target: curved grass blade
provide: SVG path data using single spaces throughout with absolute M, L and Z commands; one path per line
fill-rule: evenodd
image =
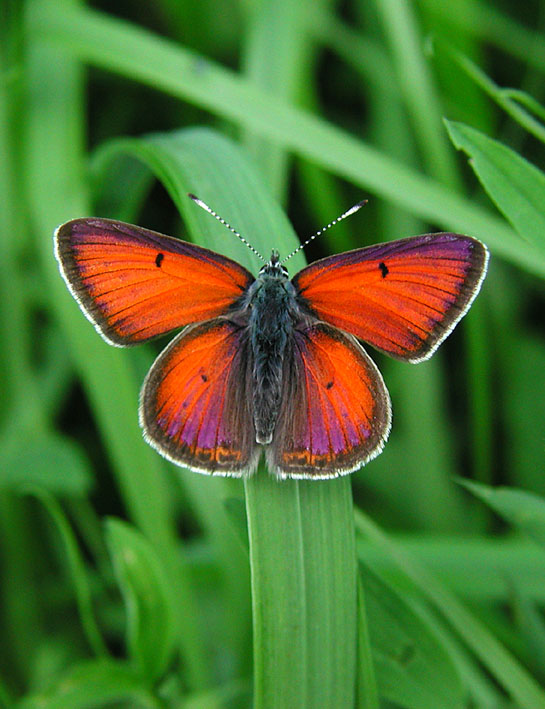
M 92 603 L 91 593 L 84 561 L 75 536 L 64 513 L 54 498 L 47 492 L 37 488 L 29 487 L 26 492 L 39 500 L 49 514 L 61 537 L 65 550 L 69 569 L 76 592 L 76 599 L 82 627 L 90 646 L 99 657 L 109 654 L 95 619 Z
M 169 582 L 167 571 L 156 551 L 144 536 L 125 522 L 111 518 L 106 523 L 106 540 L 110 550 L 115 573 L 125 601 L 127 625 L 126 637 L 128 653 L 138 671 L 150 686 L 162 676 L 173 655 L 177 630 L 176 625 L 176 600 Z
M 471 79 L 509 115 L 530 133 L 543 142 L 545 142 L 545 126 L 528 111 L 532 111 L 543 120 L 545 120 L 544 109 L 537 101 L 523 92 L 507 88 L 501 88 L 481 70 L 479 66 L 461 53 L 452 48 L 443 46 L 442 48 Z
M 528 491 L 505 487 L 494 488 L 462 479 L 457 479 L 460 484 L 488 505 L 498 514 L 515 527 L 529 536 L 541 546 L 545 548 L 545 499 Z
M 426 617 L 408 595 L 399 593 L 393 586 L 386 583 L 367 566 L 361 565 L 360 574 L 366 594 L 366 602 L 372 651 L 380 696 L 398 705 L 419 709 L 434 709 L 438 706 L 457 708 L 464 706 L 464 695 L 459 675 L 448 652 Z

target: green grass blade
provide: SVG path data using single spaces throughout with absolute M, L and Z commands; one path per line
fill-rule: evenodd
M 383 26 L 395 64 L 398 87 L 404 97 L 407 110 L 412 119 L 415 134 L 428 173 L 440 181 L 457 189 L 462 188 L 454 157 L 442 124 L 442 110 L 430 68 L 423 54 L 423 42 L 415 15 L 412 11 L 412 5 L 404 0 L 377 0 L 375 4 Z
M 311 482 L 288 482 L 279 484 L 274 480 L 253 478 L 246 485 L 254 599 L 255 685 L 255 707 L 305 707 L 316 706 L 353 707 L 354 698 L 355 666 L 356 592 L 352 529 L 350 521 L 351 501 L 349 480 L 341 479 L 322 484 Z
M 365 595 L 361 580 L 361 574 L 358 574 L 358 653 L 357 660 L 358 664 L 357 683 L 357 693 L 356 697 L 357 705 L 363 709 L 379 709 L 380 706 L 375 671 L 371 648 L 369 633 L 369 626 L 365 601 Z
M 439 2 L 435 0 L 418 0 L 430 14 L 438 14 L 451 23 L 453 32 L 461 31 L 485 41 L 519 59 L 524 63 L 545 73 L 545 40 L 541 32 L 528 28 L 510 17 L 497 6 L 483 2 L 474 2 L 474 0 L 459 0 L 455 3 Z
M 527 595 L 537 603 L 545 602 L 545 558 L 540 548 L 532 541 L 519 537 L 465 537 L 440 536 L 429 534 L 392 536 L 392 541 L 403 553 L 417 560 L 418 564 L 427 568 L 455 593 L 473 603 L 486 604 L 508 603 L 511 592 L 511 584 L 516 581 L 524 588 Z M 393 560 L 384 556 L 383 551 L 368 540 L 357 537 L 358 558 L 397 585 L 401 585 L 401 573 Z
M 138 672 L 150 686 L 161 678 L 172 658 L 176 639 L 176 598 L 172 590 L 167 571 L 155 549 L 143 535 L 123 521 L 112 518 L 107 520 L 105 534 L 116 576 L 124 598 L 126 613 L 126 637 L 128 654 Z
M 470 157 L 472 166 L 481 183 L 489 195 L 527 244 L 537 248 L 541 253 L 545 253 L 545 210 L 543 206 L 543 195 L 545 191 L 545 174 L 511 149 L 468 126 L 458 123 L 446 122 L 453 143 Z M 520 244 L 522 250 L 526 245 Z
M 490 672 L 519 706 L 525 709 L 545 709 L 545 694 L 529 673 L 493 635 L 483 623 L 478 619 L 444 586 L 428 571 L 393 543 L 388 538 L 372 520 L 360 511 L 356 509 L 356 526 L 359 532 L 368 537 L 397 563 L 400 570 L 441 613 Z
M 33 17 L 38 30 L 85 61 L 138 80 L 226 117 L 273 140 L 342 177 L 399 205 L 416 215 L 451 230 L 469 233 L 487 242 L 497 253 L 532 272 L 545 275 L 545 257 L 533 249 L 520 249 L 520 241 L 498 218 L 428 178 L 424 177 L 330 124 L 284 104 L 205 58 L 121 21 L 87 10 L 65 11 L 52 4 Z
M 259 707 L 351 706 L 354 701 L 356 636 L 355 631 L 355 588 L 353 535 L 350 482 L 343 480 L 317 488 L 311 483 L 284 482 L 279 490 L 276 481 L 247 481 L 246 487 L 252 573 L 254 621 L 254 706 Z M 257 11 L 252 45 L 248 54 L 250 77 L 258 86 L 287 101 L 292 98 L 300 79 L 305 47 L 303 35 L 303 5 L 286 0 L 262 3 Z M 283 194 L 287 185 L 287 155 L 284 148 L 246 131 L 246 144 L 265 177 L 279 195 Z M 270 582 L 278 575 L 279 561 L 291 576 L 288 584 L 284 572 L 281 584 Z M 300 677 L 294 677 L 293 654 L 300 654 Z M 271 554 L 263 552 L 273 534 L 277 542 Z M 331 579 L 342 579 L 340 589 Z M 332 535 L 329 545 L 323 530 Z M 293 626 L 300 627 L 301 633 L 293 634 Z M 334 517 L 326 500 L 333 503 Z M 323 573 L 328 574 L 330 581 L 324 583 Z M 286 524 L 286 519 L 294 519 L 294 524 Z
M 501 88 L 491 79 L 473 62 L 468 57 L 448 47 L 446 52 L 466 74 L 508 114 L 520 125 L 542 142 L 545 142 L 545 126 L 533 116 L 526 109 L 521 107 L 519 103 L 526 105 L 544 120 L 545 118 L 544 110 L 539 103 L 523 92 Z
M 534 539 L 540 546 L 545 546 L 545 500 L 541 497 L 527 491 L 504 487 L 495 488 L 465 480 L 459 479 L 459 483 L 487 504 L 496 512 L 511 524 Z
M 514 101 L 522 106 L 539 119 L 541 123 L 545 122 L 545 107 L 536 100 L 535 98 L 524 91 L 518 89 L 508 88 L 504 88 L 503 92 L 506 97 Z
M 414 709 L 434 709 L 438 706 L 463 707 L 463 692 L 459 675 L 448 652 L 426 616 L 415 602 L 384 581 L 364 564 L 359 570 L 366 593 L 370 638 L 380 696 L 402 706 L 408 706 Z
M 513 608 L 515 620 L 516 631 L 523 640 L 525 646 L 528 650 L 529 657 L 526 661 L 530 668 L 534 670 L 536 676 L 543 676 L 543 660 L 545 657 L 545 621 L 542 614 L 540 606 L 527 596 L 523 587 L 515 582 L 513 590 Z
M 95 619 L 92 603 L 92 599 L 84 561 L 75 536 L 63 511 L 54 498 L 48 493 L 43 490 L 29 488 L 29 494 L 35 497 L 44 506 L 55 525 L 61 537 L 67 559 L 69 569 L 75 589 L 78 608 L 82 626 L 88 642 L 96 655 L 101 656 L 109 654 Z
M 251 83 L 288 103 L 293 100 L 298 85 L 302 67 L 302 33 L 303 3 L 295 3 L 290 0 L 267 0 L 256 5 L 250 14 L 249 30 L 246 35 L 243 59 L 243 71 Z M 247 130 L 243 136 L 243 144 L 253 156 L 273 194 L 283 202 L 285 199 L 287 181 L 288 155 L 285 149 L 264 139 L 258 134 Z

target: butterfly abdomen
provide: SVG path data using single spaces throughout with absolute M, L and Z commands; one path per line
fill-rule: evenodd
M 283 276 L 273 276 L 263 275 L 256 281 L 254 294 L 251 301 L 250 330 L 251 349 L 253 358 L 252 387 L 253 408 L 257 443 L 267 444 L 271 442 L 281 402 L 283 364 L 287 348 L 291 343 L 294 324 L 294 314 L 295 302 L 292 284 Z

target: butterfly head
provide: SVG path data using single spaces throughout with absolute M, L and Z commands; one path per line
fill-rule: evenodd
M 273 248 L 269 262 L 264 265 L 259 271 L 259 275 L 270 275 L 268 276 L 287 278 L 288 276 L 288 271 L 286 267 L 280 262 L 279 252 Z

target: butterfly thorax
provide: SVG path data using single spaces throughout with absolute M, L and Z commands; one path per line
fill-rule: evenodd
M 253 408 L 257 442 L 266 444 L 271 441 L 278 414 L 281 398 L 283 364 L 287 348 L 292 342 L 292 335 L 297 314 L 294 287 L 288 279 L 287 270 L 276 261 L 274 251 L 271 262 L 262 268 L 258 277 L 250 289 L 250 305 L 249 331 L 253 365 L 252 370 L 252 384 Z

